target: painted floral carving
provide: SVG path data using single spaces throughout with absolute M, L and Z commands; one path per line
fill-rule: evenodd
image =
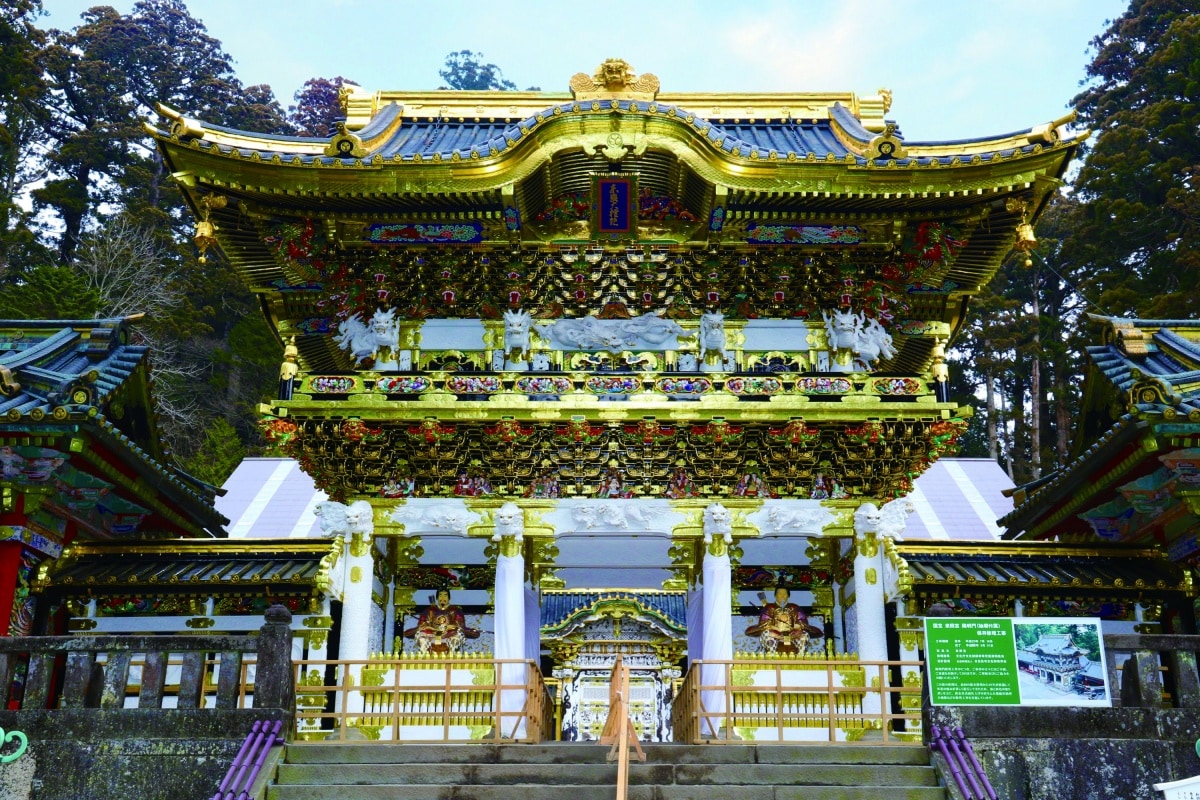
M 783 385 L 779 379 L 773 377 L 757 376 L 743 377 L 739 376 L 728 379 L 725 384 L 726 390 L 736 395 L 772 395 L 783 391 Z
M 446 380 L 446 390 L 455 394 L 492 394 L 498 392 L 502 387 L 500 379 L 493 376 L 471 376 L 453 375 Z
M 428 390 L 432 384 L 427 378 L 420 376 L 394 376 L 380 378 L 376 384 L 376 390 L 386 394 L 415 394 Z
M 916 395 L 924 393 L 925 388 L 922 382 L 916 379 L 908 377 L 880 378 L 872 381 L 872 388 L 874 392 L 884 395 L 905 396 Z
M 796 392 L 807 394 L 849 394 L 853 389 L 853 384 L 848 378 L 813 377 L 803 377 L 797 379 L 795 386 Z
M 355 377 L 343 376 L 313 376 L 309 381 L 309 388 L 312 393 L 323 394 L 345 394 L 355 391 L 357 383 Z
M 525 376 L 518 379 L 515 383 L 515 389 L 519 392 L 527 394 L 552 394 L 557 395 L 566 394 L 572 391 L 572 383 L 568 378 L 557 376 Z
M 588 390 L 596 394 L 609 394 L 613 395 L 632 394 L 641 391 L 641 381 L 635 378 L 622 376 L 594 376 L 587 379 L 585 385 Z

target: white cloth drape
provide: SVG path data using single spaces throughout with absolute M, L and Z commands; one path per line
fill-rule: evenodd
M 498 660 L 513 659 L 523 661 L 526 657 L 527 645 L 523 555 L 509 556 L 501 555 L 497 557 L 495 595 L 495 655 Z M 501 736 L 519 738 L 525 736 L 525 723 L 523 718 L 518 722 L 518 715 L 525 706 L 525 690 L 513 688 L 499 691 Z M 526 668 L 523 663 L 502 665 L 496 675 L 500 683 L 525 686 Z
M 689 663 L 693 663 L 703 658 L 702 650 L 703 638 L 703 589 L 699 588 L 693 591 L 689 591 L 687 597 L 687 643 Z
M 525 658 L 540 664 L 541 653 L 540 630 L 541 615 L 538 594 L 528 587 L 524 590 L 525 612 Z
M 733 658 L 731 564 L 728 554 L 716 556 L 706 552 L 702 567 L 703 592 L 701 601 L 703 612 L 701 653 L 704 661 L 729 661 Z M 727 666 L 722 664 L 710 664 L 702 667 L 700 678 L 703 685 L 726 685 Z M 706 713 L 725 713 L 725 694 L 723 690 L 701 691 L 701 702 Z M 722 722 L 712 716 L 702 723 L 702 735 L 717 736 Z

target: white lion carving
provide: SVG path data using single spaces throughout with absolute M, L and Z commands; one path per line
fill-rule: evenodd
M 521 542 L 524 538 L 524 514 L 522 509 L 513 502 L 505 502 L 495 513 L 495 532 L 491 538 L 492 542 L 499 542 L 503 536 L 514 536 L 516 541 Z
M 854 514 L 854 524 L 856 533 L 860 534 L 877 532 L 880 520 L 880 509 L 873 503 L 867 502 L 860 505 L 856 510 Z
M 357 365 L 366 358 L 376 358 L 376 367 L 395 367 L 394 359 L 385 363 L 379 359 L 380 350 L 388 350 L 392 358 L 399 349 L 399 324 L 395 316 L 395 308 L 385 311 L 377 310 L 371 318 L 369 325 L 363 321 L 358 312 L 339 324 L 339 331 L 333 338 L 338 347 L 349 352 Z
M 373 507 L 363 499 L 348 505 L 332 501 L 319 502 L 314 509 L 323 534 L 329 538 L 340 536 L 346 537 L 357 533 L 369 542 L 373 533 Z
M 602 529 L 626 531 L 631 530 L 652 530 L 663 510 L 643 503 L 630 503 L 615 499 L 574 501 L 569 506 L 574 525 L 580 529 L 589 530 Z
M 908 515 L 915 509 L 912 503 L 907 497 L 901 497 L 887 503 L 881 508 L 872 503 L 863 503 L 856 511 L 854 516 L 856 533 L 876 532 L 882 537 L 902 541 Z
M 831 350 L 838 350 L 853 349 L 865 318 L 865 314 L 856 314 L 851 311 L 834 310 L 832 314 L 823 310 L 822 315 L 825 323 L 828 345 Z
M 822 312 L 825 323 L 828 344 L 831 350 L 851 350 L 855 356 L 855 363 L 865 371 L 870 371 L 880 358 L 893 358 L 896 354 L 892 338 L 877 319 L 867 319 L 865 313 L 836 310 L 832 312 Z
M 504 348 L 507 359 L 517 361 L 527 358 L 530 349 L 530 333 L 532 326 L 532 317 L 527 311 L 504 311 Z
M 732 543 L 732 516 L 728 509 L 719 503 L 714 503 L 705 508 L 703 516 L 703 541 L 706 545 L 711 543 L 715 535 L 721 536 L 726 543 Z
M 719 312 L 701 314 L 700 322 L 699 344 L 702 357 L 712 353 L 719 353 L 722 363 L 728 356 L 726 349 L 726 336 L 724 328 L 724 315 Z
M 897 353 L 893 345 L 892 337 L 877 319 L 870 318 L 858 334 L 854 350 L 858 360 L 865 369 L 870 370 L 880 358 L 887 359 L 893 358 Z

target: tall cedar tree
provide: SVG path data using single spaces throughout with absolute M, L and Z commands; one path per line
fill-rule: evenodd
M 447 85 L 440 87 L 458 90 L 516 90 L 516 84 L 504 78 L 502 71 L 497 65 L 483 62 L 484 54 L 462 49 L 447 55 L 444 68 L 438 72 Z
M 332 79 L 317 77 L 307 80 L 302 89 L 294 94 L 296 105 L 289 106 L 289 119 L 299 136 L 330 137 L 335 131 L 336 123 L 342 120 L 344 116 L 339 97 L 339 91 L 343 86 L 359 84 L 340 75 Z
M 40 243 L 32 227 L 31 216 L 16 202 L 28 186 L 39 178 L 35 147 L 42 138 L 45 120 L 43 104 L 46 88 L 37 60 L 45 35 L 32 23 L 41 10 L 40 0 L 12 0 L 0 6 L 0 284 L 18 280 L 22 273 L 47 260 L 47 250 Z
M 272 380 L 280 354 L 255 301 L 223 259 L 211 258 L 201 266 L 190 242 L 192 222 L 178 187 L 170 180 L 160 155 L 141 128 L 141 119 L 151 117 L 158 102 L 218 124 L 270 133 L 290 133 L 292 129 L 268 86 L 243 87 L 218 41 L 176 0 L 141 0 L 127 16 L 105 6 L 88 10 L 75 30 L 50 32 L 39 55 L 49 87 L 47 110 L 47 183 L 33 195 L 38 207 L 59 217 L 58 261 L 73 268 L 82 241 L 117 233 L 117 216 L 137 219 L 161 244 L 163 289 L 182 294 L 186 302 L 142 324 L 158 351 L 155 363 L 165 364 L 171 352 L 181 380 L 160 379 L 157 388 L 172 407 L 190 409 L 191 414 L 163 424 L 170 448 L 186 461 L 212 441 L 205 433 L 219 418 L 234 428 L 245 443 L 257 441 L 254 410 Z M 39 316 L 71 317 L 88 304 L 65 275 L 50 272 L 26 282 Z M 52 286 L 63 286 L 61 309 L 45 307 L 54 303 Z M 100 303 L 95 313 L 109 311 Z
M 1200 3 L 1195 0 L 1133 0 L 1128 10 L 1092 43 L 1097 52 L 1086 73 L 1094 82 L 1075 98 L 1082 122 L 1098 134 L 1075 185 L 1085 209 L 1072 243 L 1094 267 L 1101 289 L 1097 302 L 1114 314 L 1135 314 L 1153 319 L 1195 315 L 1200 297 L 1200 117 Z

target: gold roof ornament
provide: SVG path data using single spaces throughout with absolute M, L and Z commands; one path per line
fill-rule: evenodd
M 201 219 L 197 221 L 193 241 L 199 251 L 198 262 L 204 265 L 207 261 L 206 252 L 208 248 L 217 245 L 216 232 L 219 227 L 208 219 L 212 211 L 224 208 L 229 200 L 226 196 L 218 194 L 209 194 L 202 197 L 199 203 L 201 210 Z
M 1033 264 L 1031 256 L 1032 251 L 1037 247 L 1037 242 L 1033 227 L 1028 220 L 1028 203 L 1024 199 L 1016 198 L 1009 198 L 1006 202 L 1006 210 L 1012 213 L 1020 213 L 1022 221 L 1016 226 L 1014 233 L 1013 249 L 1017 250 L 1025 254 L 1024 267 L 1031 268 Z
M 654 101 L 660 88 L 660 80 L 650 72 L 637 77 L 630 65 L 622 59 L 606 59 L 591 76 L 583 72 L 577 73 L 570 79 L 569 85 L 575 100 L 582 101 L 606 98 L 650 101 Z
M 202 123 L 186 116 L 164 104 L 158 102 L 156 109 L 160 115 L 170 120 L 170 134 L 181 139 L 188 138 L 204 138 L 205 133 Z
M 865 159 L 899 159 L 907 157 L 908 153 L 904 143 L 896 134 L 896 125 L 892 122 L 886 122 L 884 132 L 872 138 L 863 154 Z
M 331 139 L 324 151 L 325 155 L 343 158 L 360 158 L 368 153 L 361 137 L 349 132 L 345 122 L 338 122 L 337 127 L 337 132 Z

